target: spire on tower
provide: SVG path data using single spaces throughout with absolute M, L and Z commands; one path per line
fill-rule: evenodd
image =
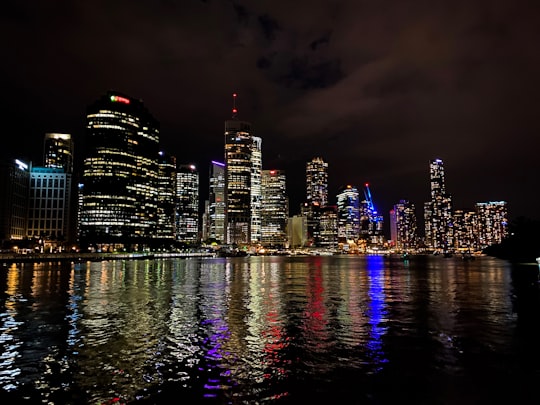
M 233 93 L 233 103 L 232 114 L 232 118 L 235 119 L 237 115 L 238 111 L 236 107 L 236 101 L 237 93 Z

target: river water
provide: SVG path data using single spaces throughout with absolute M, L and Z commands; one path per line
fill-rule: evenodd
M 295 404 L 314 403 L 381 404 L 400 402 L 420 404 L 482 404 L 491 402 L 538 403 L 540 371 L 540 300 L 537 265 L 517 265 L 484 256 L 472 261 L 416 255 L 405 261 L 398 257 L 364 256 L 306 256 L 114 261 L 78 263 L 11 263 L 0 268 L 0 395 L 1 403 L 80 404 Z

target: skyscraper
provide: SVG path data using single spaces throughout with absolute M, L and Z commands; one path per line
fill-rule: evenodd
M 416 249 L 418 244 L 417 223 L 416 219 L 415 206 L 407 200 L 400 200 L 399 204 L 395 204 L 391 212 L 392 224 L 392 239 L 395 243 L 396 248 L 399 250 L 412 250 Z
M 306 163 L 306 185 L 307 191 L 306 195 L 308 204 L 317 204 L 321 207 L 327 206 L 328 201 L 328 164 L 320 157 L 315 157 L 310 161 Z
M 13 240 L 21 240 L 27 236 L 27 222 L 28 200 L 30 181 L 30 168 L 28 164 L 17 159 L 18 160 L 0 160 L 0 187 L 3 195 L 0 199 L 0 242 L 5 242 Z
M 424 203 L 425 240 L 428 247 L 437 250 L 445 251 L 451 249 L 453 245 L 452 208 L 452 196 L 446 192 L 444 167 L 442 159 L 435 159 L 430 162 L 430 189 L 431 201 Z
M 80 219 L 80 238 L 83 245 L 93 244 L 102 245 L 97 248 L 109 249 L 118 245 L 138 248 L 150 242 L 155 234 L 157 223 L 157 193 L 159 134 L 159 125 L 141 101 L 115 92 L 108 92 L 87 108 L 87 131 L 86 154 L 83 164 L 82 188 L 83 192 Z
M 54 133 L 46 133 L 44 139 L 44 167 L 51 168 L 62 168 L 65 173 L 73 173 L 74 149 L 72 138 L 70 134 Z
M 286 191 L 286 179 L 285 172 L 281 170 L 262 170 L 262 195 L 261 236 L 262 234 L 261 242 L 264 246 L 285 247 L 287 240 L 288 202 Z
M 160 151 L 158 159 L 157 196 L 157 221 L 158 225 L 156 229 L 155 238 L 161 239 L 163 243 L 174 241 L 176 233 L 176 205 L 175 205 L 177 182 L 176 158 L 165 151 Z
M 208 237 L 216 240 L 222 244 L 225 240 L 225 209 L 226 205 L 225 190 L 225 164 L 217 161 L 212 161 L 210 168 L 209 190 L 208 219 Z
M 176 212 L 177 217 L 176 224 L 176 236 L 178 241 L 188 243 L 196 243 L 199 239 L 199 173 L 195 165 L 191 164 L 187 164 L 178 166 L 177 173 L 177 178 L 176 201 L 177 201 Z
M 250 244 L 252 240 L 251 233 L 252 198 L 251 189 L 253 174 L 252 170 L 253 162 L 252 154 L 254 145 L 251 123 L 245 121 L 241 121 L 236 118 L 237 112 L 236 107 L 233 107 L 233 116 L 231 120 L 225 121 L 225 191 L 226 199 L 225 230 L 226 244 Z M 236 94 L 232 96 L 236 98 Z
M 501 243 L 503 239 L 508 236 L 508 220 L 507 205 L 506 201 L 492 201 L 488 202 L 482 202 L 476 203 L 477 225 L 478 248 L 483 249 L 488 246 L 495 244 Z
M 307 217 L 308 236 L 309 242 L 312 246 L 320 246 L 321 241 L 320 239 L 321 225 L 320 221 L 322 209 L 328 204 L 328 164 L 320 157 L 315 157 L 306 163 L 306 202 L 301 207 L 301 213 Z
M 347 185 L 340 190 L 337 196 L 338 233 L 338 237 L 342 243 L 350 242 L 355 243 L 358 241 L 360 232 L 359 193 L 356 187 L 351 185 Z
M 251 155 L 251 173 L 252 171 L 251 180 L 251 243 L 254 244 L 260 243 L 262 235 L 261 230 L 262 190 L 261 186 L 262 176 L 262 140 L 260 137 L 252 136 L 253 141 Z

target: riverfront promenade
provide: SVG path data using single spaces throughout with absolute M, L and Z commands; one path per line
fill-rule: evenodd
M 143 260 L 148 259 L 171 258 L 209 257 L 216 257 L 215 252 L 175 252 L 131 253 L 88 253 L 66 252 L 64 253 L 38 253 L 26 254 L 6 253 L 0 254 L 0 263 L 35 262 L 50 262 L 67 261 L 76 262 L 97 261 L 120 260 Z

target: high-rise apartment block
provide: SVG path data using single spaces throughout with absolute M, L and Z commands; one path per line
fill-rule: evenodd
M 444 167 L 442 159 L 435 159 L 430 162 L 430 189 L 431 201 L 424 203 L 425 241 L 427 246 L 432 249 L 445 251 L 451 249 L 453 245 L 452 206 L 452 196 L 446 192 Z
M 491 201 L 489 202 L 482 202 L 476 203 L 477 225 L 478 247 L 481 249 L 491 245 L 500 243 L 507 235 L 508 217 L 506 201 Z
M 418 245 L 417 223 L 415 210 L 415 206 L 407 200 L 401 200 L 397 205 L 396 203 L 390 213 L 391 231 L 391 238 L 395 245 L 396 249 L 405 251 L 417 249 Z

